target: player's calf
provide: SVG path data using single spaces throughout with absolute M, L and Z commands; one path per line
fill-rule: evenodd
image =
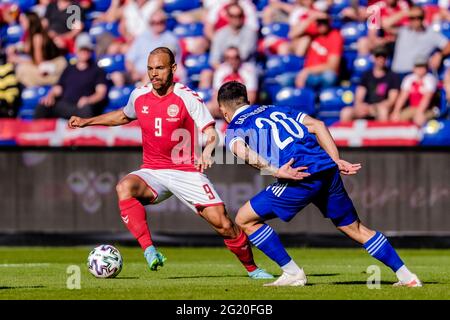
M 337 228 L 354 240 L 362 244 L 364 249 L 373 257 L 392 269 L 395 273 L 399 281 L 396 285 L 408 286 L 409 287 L 418 286 L 422 285 L 418 277 L 409 270 L 399 256 L 396 251 L 389 242 L 385 235 L 380 232 L 371 230 L 364 226 L 358 221 L 356 221 L 347 226 L 339 226 Z

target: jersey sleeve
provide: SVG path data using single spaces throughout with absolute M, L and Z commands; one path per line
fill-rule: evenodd
M 226 131 L 225 138 L 225 143 L 227 148 L 232 152 L 232 148 L 234 143 L 238 141 L 242 141 L 245 142 L 245 137 L 244 130 L 242 129 L 236 129 L 231 126 L 229 126 Z
M 134 89 L 130 95 L 127 105 L 122 109 L 124 114 L 129 118 L 131 119 L 135 119 L 137 118 L 135 110 L 135 106 L 134 103 L 137 96 L 137 89 Z
M 187 88 L 184 89 L 180 89 L 181 96 L 184 102 L 189 114 L 194 121 L 196 126 L 203 132 L 206 128 L 216 123 L 208 109 L 203 101 L 197 93 Z
M 301 111 L 299 111 L 294 108 L 286 106 L 276 106 L 276 109 L 287 114 L 289 117 L 302 124 L 304 119 L 307 115 L 308 114 Z

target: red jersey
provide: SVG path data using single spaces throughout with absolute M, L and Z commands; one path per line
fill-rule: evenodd
M 343 49 L 343 38 L 338 30 L 331 30 L 328 34 L 324 35 L 320 35 L 314 38 L 311 43 L 307 51 L 305 59 L 305 67 L 310 67 L 320 65 L 326 63 L 330 55 L 336 55 L 341 56 Z
M 400 0 L 402 1 L 398 1 L 395 7 L 390 7 L 386 2 L 382 1 L 376 4 L 379 6 L 381 20 L 383 20 L 392 16 L 402 11 L 405 11 L 409 9 L 409 5 L 406 1 Z M 396 23 L 394 27 L 399 27 L 406 26 L 409 24 L 409 20 L 407 16 L 406 16 L 400 20 Z M 387 31 L 385 31 L 384 36 L 384 38 L 390 41 L 395 41 L 396 37 L 395 34 L 393 34 Z
M 202 131 L 215 122 L 204 103 L 197 93 L 179 83 L 175 83 L 173 92 L 164 97 L 159 97 L 152 93 L 152 84 L 135 89 L 131 94 L 128 103 L 123 110 L 124 114 L 131 119 L 137 119 L 140 125 L 142 133 L 143 161 L 141 168 L 158 169 L 172 169 L 186 171 L 197 171 L 194 165 L 195 154 L 194 149 L 197 144 L 197 136 L 198 128 Z
M 406 76 L 402 82 L 401 86 L 401 90 L 408 91 L 409 93 L 409 106 L 413 108 L 417 108 L 420 104 L 421 100 L 425 93 L 434 93 L 437 88 L 437 80 L 432 74 L 428 73 L 422 78 L 420 78 L 415 74 L 413 73 Z

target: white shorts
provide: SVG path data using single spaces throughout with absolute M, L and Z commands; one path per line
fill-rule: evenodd
M 156 196 L 156 197 L 150 204 L 156 204 L 165 200 L 174 195 L 194 211 L 197 212 L 199 208 L 218 205 L 223 205 L 223 201 L 215 190 L 212 184 L 205 174 L 198 172 L 188 172 L 179 170 L 165 169 L 160 169 L 156 170 L 143 168 L 132 172 L 128 175 L 134 175 L 143 180 Z

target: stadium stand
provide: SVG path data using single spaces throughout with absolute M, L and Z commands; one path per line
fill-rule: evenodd
M 303 68 L 304 58 L 293 54 L 283 56 L 260 50 L 249 59 L 256 64 L 259 78 L 259 102 L 293 106 L 318 117 L 328 125 L 334 124 L 339 118 L 339 111 L 345 106 L 353 105 L 354 89 L 359 82 L 363 74 L 372 68 L 373 62 L 371 55 L 358 55 L 357 46 L 358 40 L 369 35 L 366 20 L 348 18 L 344 13 L 350 7 L 355 5 L 355 1 L 347 0 L 336 0 L 331 2 L 319 1 L 321 4 L 328 3 L 328 8 L 321 5 L 320 10 L 326 10 L 332 22 L 332 26 L 339 29 L 344 41 L 344 49 L 338 86 L 317 92 L 306 89 L 295 89 L 295 76 Z M 206 26 L 205 21 L 212 7 L 208 7 L 208 1 L 194 0 L 163 0 L 163 9 L 168 15 L 168 29 L 172 31 L 180 41 L 182 51 L 182 63 L 186 73 L 185 83 L 197 91 L 206 103 L 212 99 L 212 90 L 208 88 L 198 88 L 201 72 L 206 69 L 211 69 L 209 62 L 209 51 L 203 54 L 193 54 L 186 50 L 186 43 L 192 38 L 206 38 L 205 30 Z M 95 19 L 109 10 L 112 0 L 92 0 L 86 12 L 85 30 L 89 33 L 94 43 L 104 33 L 110 33 L 119 44 L 124 41 L 120 27 L 120 20 L 99 22 Z M 240 0 L 244 2 L 250 2 L 257 11 L 260 23 L 259 40 L 273 35 L 283 40 L 287 40 L 291 22 L 281 19 L 265 26 L 262 22 L 262 12 L 269 2 L 268 0 Z M 26 37 L 18 15 L 11 14 L 12 19 L 0 21 L 1 49 L 4 53 L 7 47 L 21 44 Z M 27 88 L 23 87 L 21 96 L 23 100 L 18 113 L 20 119 L 30 120 L 39 97 L 46 93 L 47 87 L 39 87 Z M 450 12 L 437 1 L 423 0 L 414 0 L 409 3 L 431 9 L 431 13 L 439 5 L 447 14 L 429 23 L 435 32 L 440 32 L 450 39 Z M 126 73 L 125 62 L 125 51 L 112 54 L 103 54 L 97 57 L 97 65 L 104 69 L 111 81 L 111 74 L 115 72 Z M 118 109 L 125 104 L 135 84 L 127 82 L 122 86 L 116 86 L 110 82 L 109 91 L 109 102 L 104 112 Z M 21 13 L 34 10 L 38 2 L 34 0 L 1 0 L 0 5 L 17 5 Z M 437 120 L 444 124 L 449 114 L 445 91 L 440 89 Z M 180 13 L 201 10 L 201 18 L 177 21 Z M 450 57 L 443 58 L 438 74 L 441 88 L 445 72 L 450 66 Z M 226 17 L 220 14 L 215 29 L 227 24 Z M 370 4 L 383 2 L 381 1 L 358 1 L 359 8 L 365 8 Z M 66 59 L 73 64 L 73 53 L 66 53 Z M 292 0 L 281 0 L 285 2 L 296 3 Z

